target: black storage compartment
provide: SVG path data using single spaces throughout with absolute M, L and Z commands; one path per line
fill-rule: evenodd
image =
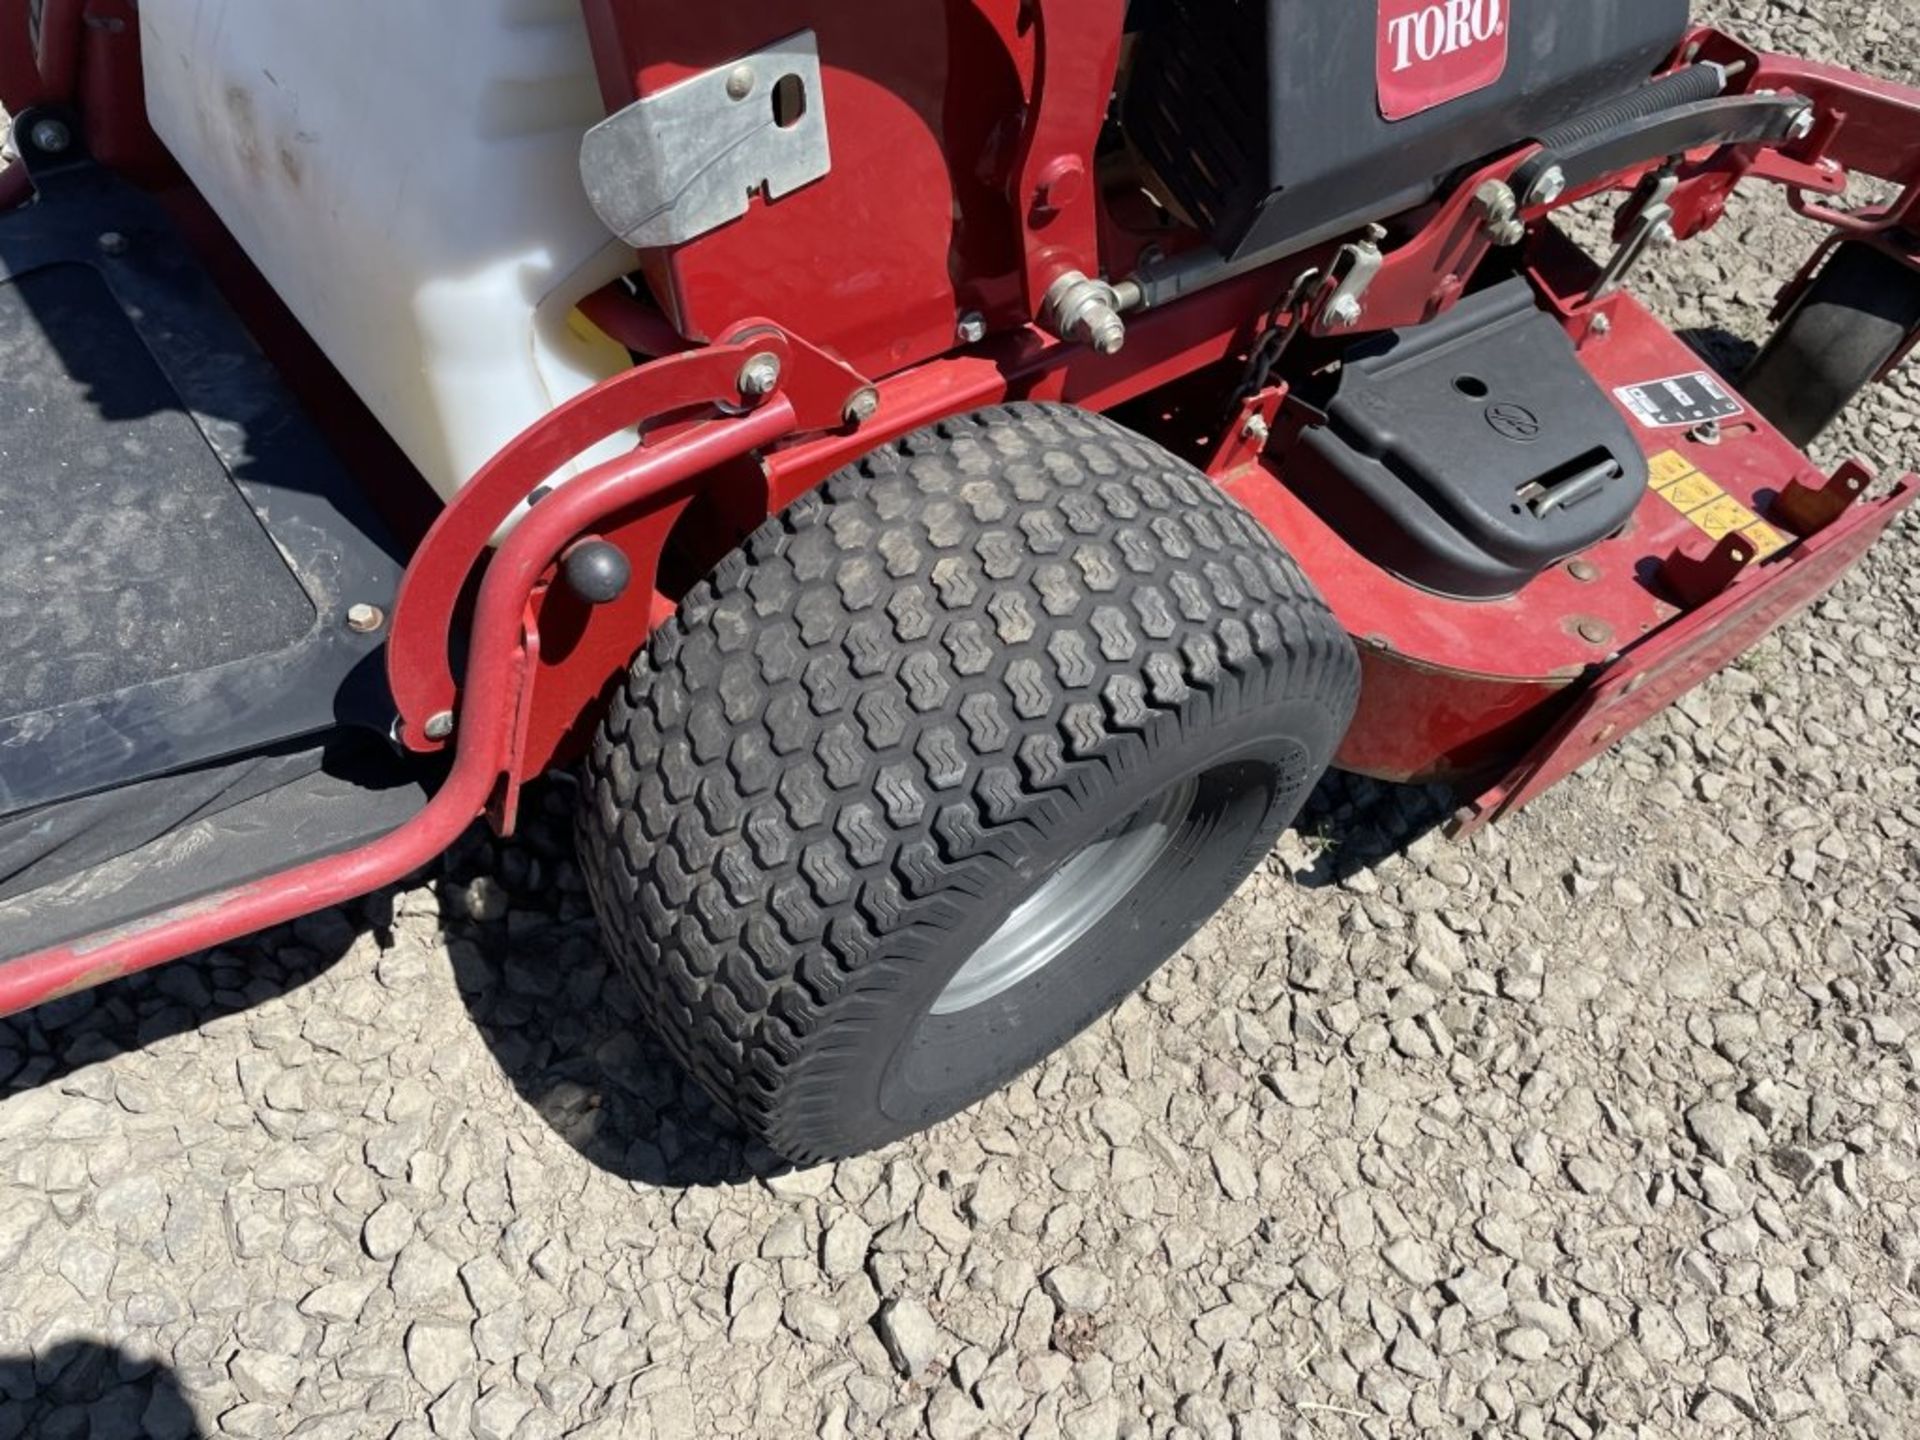
M 1690 0 L 1144 0 L 1132 17 L 1139 38 L 1122 112 L 1128 134 L 1180 204 L 1230 258 L 1299 248 L 1422 203 L 1453 173 L 1637 88 L 1673 57 L 1690 24 Z M 1405 105 L 1383 97 L 1383 74 L 1395 98 L 1406 85 L 1432 84 L 1424 68 L 1498 64 L 1486 50 L 1496 38 L 1505 48 L 1504 70 L 1483 87 L 1397 120 L 1385 118 Z M 1486 41 L 1445 54 L 1450 40 L 1471 38 L 1474 15 Z M 1434 53 L 1430 61 L 1418 56 L 1422 37 Z
M 1444 317 L 1417 328 L 1373 336 L 1355 345 L 1318 401 L 1327 423 L 1308 428 L 1287 468 L 1307 502 L 1365 556 L 1391 573 L 1434 593 L 1479 601 L 1512 595 L 1542 571 L 1616 533 L 1630 519 L 1648 484 L 1648 464 L 1628 424 L 1584 368 L 1560 324 L 1539 309 L 1529 283 L 1517 278 L 1464 301 Z

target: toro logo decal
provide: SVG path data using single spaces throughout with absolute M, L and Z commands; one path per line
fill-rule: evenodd
M 1379 0 L 1378 65 L 1379 104 L 1382 115 L 1390 121 L 1408 118 L 1494 84 L 1505 74 L 1509 53 L 1509 14 L 1513 0 Z

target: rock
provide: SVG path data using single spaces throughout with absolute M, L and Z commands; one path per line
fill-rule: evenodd
M 838 1340 L 841 1331 L 842 1319 L 839 1311 L 829 1300 L 802 1291 L 788 1296 L 783 1309 L 783 1317 L 787 1327 L 803 1339 L 815 1344 L 829 1345 Z
M 1689 1131 L 1703 1152 L 1718 1165 L 1730 1168 L 1738 1167 L 1745 1161 L 1754 1139 L 1753 1122 L 1733 1105 L 1723 1101 L 1702 1101 L 1690 1107 L 1685 1114 Z
M 1372 1249 L 1374 1243 L 1376 1230 L 1371 1198 L 1364 1190 L 1351 1190 L 1341 1195 L 1334 1203 L 1333 1212 L 1338 1236 L 1343 1247 L 1350 1252 Z
M 389 1200 L 372 1213 L 363 1226 L 362 1240 L 367 1253 L 376 1260 L 386 1260 L 397 1256 L 413 1234 L 414 1220 L 412 1213 L 404 1204 L 396 1200 Z
M 1440 1362 L 1430 1347 L 1410 1330 L 1403 1329 L 1393 1343 L 1388 1353 L 1389 1362 L 1397 1369 L 1421 1379 L 1437 1381 L 1442 1377 L 1443 1370 Z
M 835 1279 L 841 1279 L 858 1272 L 864 1266 L 873 1231 L 859 1217 L 849 1213 L 842 1213 L 829 1224 L 822 1238 L 821 1265 L 826 1275 Z
M 1063 1265 L 1050 1270 L 1041 1280 L 1044 1290 L 1062 1310 L 1072 1312 L 1090 1312 L 1100 1310 L 1107 1304 L 1110 1288 L 1108 1280 L 1096 1270 L 1082 1265 Z
M 1552 1348 L 1551 1340 L 1546 1333 L 1531 1326 L 1522 1325 L 1506 1330 L 1500 1337 L 1501 1348 L 1508 1354 L 1524 1362 L 1534 1362 L 1545 1358 Z
M 1417 1288 L 1424 1289 L 1436 1283 L 1439 1278 L 1439 1273 L 1429 1248 L 1411 1236 L 1401 1236 L 1388 1244 L 1382 1253 L 1387 1265 L 1404 1280 Z
M 1474 1320 L 1487 1320 L 1505 1313 L 1511 1304 L 1506 1288 L 1480 1268 L 1469 1268 L 1444 1283 L 1444 1292 L 1463 1307 Z
M 409 1370 L 414 1379 L 429 1396 L 438 1396 L 456 1380 L 472 1372 L 478 1360 L 467 1326 L 436 1322 L 417 1322 L 407 1329 L 405 1343 L 405 1354 Z
M 945 1342 L 941 1331 L 920 1301 L 911 1297 L 901 1297 L 884 1303 L 875 1318 L 876 1330 L 899 1372 L 909 1378 L 919 1375 L 941 1355 Z
M 1234 1200 L 1249 1200 L 1257 1193 L 1258 1183 L 1256 1173 L 1244 1153 L 1237 1148 L 1223 1143 L 1215 1145 L 1210 1152 L 1213 1168 L 1221 1190 Z
M 309 1292 L 298 1306 L 302 1313 L 324 1321 L 351 1323 L 358 1320 L 374 1288 L 372 1280 L 340 1280 L 321 1286 Z

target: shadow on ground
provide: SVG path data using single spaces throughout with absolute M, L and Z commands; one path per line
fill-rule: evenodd
M 596 1167 L 638 1184 L 675 1187 L 737 1184 L 780 1173 L 784 1162 L 743 1135 L 681 1069 L 646 1025 L 637 994 L 615 971 L 603 948 L 571 849 L 572 783 L 559 777 L 524 792 L 522 834 L 503 842 L 477 826 L 430 872 L 459 992 L 506 1078 L 550 1127 Z M 0 1025 L 0 1098 L 61 1080 L 74 1070 L 251 1007 L 316 980 L 368 933 L 383 949 L 394 944 L 393 890 L 265 934 L 61 1001 Z M 1457 801 L 1444 787 L 1402 787 L 1335 773 L 1316 789 L 1295 826 L 1316 858 L 1300 882 L 1312 887 L 1333 885 L 1398 853 L 1446 821 Z
M 0 1435 L 29 1437 L 33 1440 L 195 1440 L 210 1433 L 200 1427 L 184 1397 L 178 1379 L 168 1367 L 97 1341 L 62 1340 L 36 1355 L 0 1355 Z

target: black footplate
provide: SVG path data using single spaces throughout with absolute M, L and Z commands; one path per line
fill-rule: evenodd
M 1494 599 L 1513 594 L 1540 572 L 1616 533 L 1630 518 L 1648 483 L 1647 462 L 1626 422 L 1584 369 L 1562 327 L 1538 308 L 1529 284 L 1517 278 L 1463 302 L 1445 317 L 1421 327 L 1370 338 L 1351 349 L 1326 393 L 1307 398 L 1326 418 L 1305 431 L 1288 475 L 1310 505 L 1352 545 L 1375 563 L 1424 590 L 1459 598 Z
M 392 715 L 378 653 L 402 567 L 340 466 L 153 200 L 90 163 L 74 141 L 57 154 L 34 148 L 35 135 L 77 132 L 23 121 L 14 128 L 38 197 L 0 217 L 0 818 L 341 729 L 385 729 Z

